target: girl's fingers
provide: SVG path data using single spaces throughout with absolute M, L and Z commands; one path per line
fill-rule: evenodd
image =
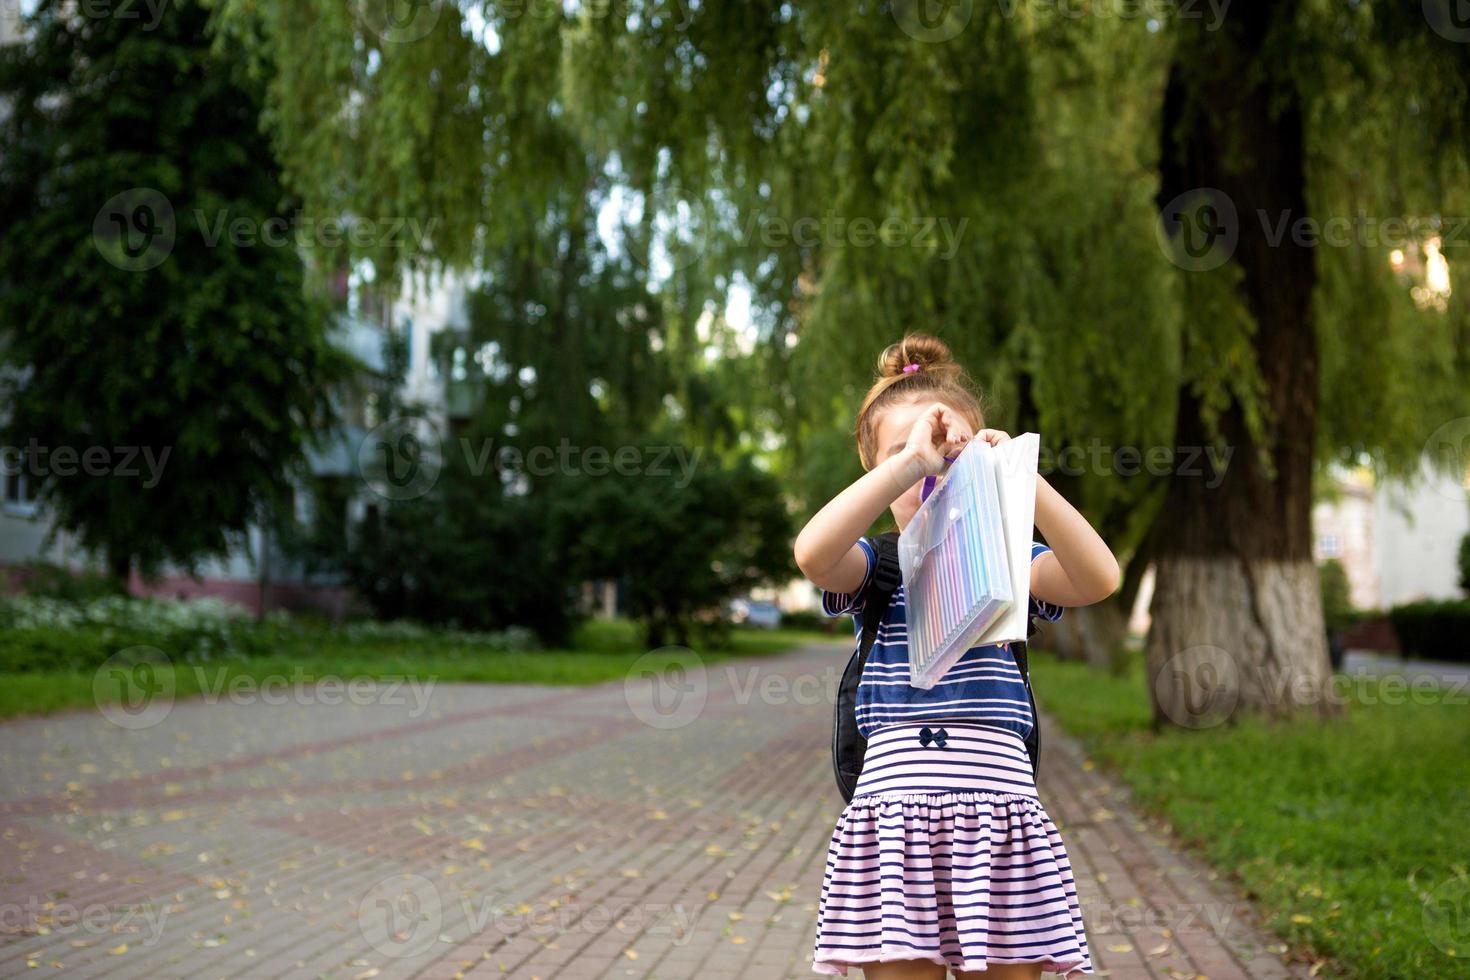
M 1010 440 L 1010 435 L 1001 430 L 987 428 L 978 433 L 976 437 L 982 439 L 993 447 L 997 447 Z

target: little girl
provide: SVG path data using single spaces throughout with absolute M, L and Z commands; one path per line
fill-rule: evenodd
M 818 917 L 813 970 L 835 975 L 860 966 L 868 980 L 943 980 L 947 969 L 963 980 L 1034 980 L 1045 970 L 1069 975 L 1093 972 L 1078 901 L 1064 843 L 1039 801 L 1024 740 L 1034 726 L 1027 691 L 1006 644 L 970 648 L 930 691 L 910 686 L 903 586 L 892 597 L 861 679 L 856 704 L 858 728 L 868 740 L 861 777 L 831 839 Z M 806 577 L 823 589 L 823 610 L 830 615 L 852 613 L 857 631 L 865 595 L 877 554 L 863 534 L 887 507 L 902 530 L 920 505 L 920 485 L 973 437 L 998 446 L 1010 436 L 985 426 L 981 407 L 945 344 L 929 335 L 912 335 L 883 351 L 878 377 L 858 412 L 855 437 L 866 474 L 817 512 L 795 541 L 795 559 Z M 1064 607 L 1091 604 L 1111 594 L 1120 582 L 1117 561 L 1090 524 L 1040 477 L 1034 522 L 1051 545 L 1032 544 L 1030 612 L 1055 621 Z

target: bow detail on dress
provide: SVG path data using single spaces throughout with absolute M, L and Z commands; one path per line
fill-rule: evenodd
M 939 748 L 946 748 L 947 734 L 944 728 L 932 729 L 928 727 L 923 727 L 919 735 L 919 740 L 922 746 L 927 747 L 931 742 Z

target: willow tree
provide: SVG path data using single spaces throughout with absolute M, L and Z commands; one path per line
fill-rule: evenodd
M 1314 474 L 1319 463 L 1368 456 L 1386 473 L 1415 473 L 1432 430 L 1465 412 L 1470 370 L 1465 348 L 1466 306 L 1420 309 L 1389 267 L 1394 248 L 1418 254 L 1438 216 L 1465 213 L 1466 47 L 1436 35 L 1425 21 L 1383 3 L 1344 8 L 1301 1 L 1235 8 L 1221 26 L 1181 19 L 1162 107 L 1159 202 L 1184 291 L 1184 383 L 1179 387 L 1176 440 L 1181 447 L 1226 446 L 1231 462 L 1171 478 L 1162 511 L 1148 660 L 1157 717 L 1189 725 L 1214 723 L 1246 707 L 1281 713 L 1332 706 L 1311 522 Z
M 694 345 L 700 316 L 720 309 L 733 284 L 749 288 L 761 383 L 748 416 L 770 426 L 795 493 L 808 505 L 851 478 L 856 468 L 846 430 L 878 349 L 910 328 L 939 331 L 987 388 L 991 423 L 1043 431 L 1049 450 L 1081 449 L 1081 465 L 1055 475 L 1130 561 L 1133 582 L 1152 548 L 1161 575 L 1150 648 L 1156 676 L 1191 679 L 1197 651 L 1224 659 L 1212 706 L 1261 707 L 1319 701 L 1326 664 L 1309 553 L 1309 505 L 1314 466 L 1361 452 L 1401 472 L 1425 441 L 1425 420 L 1464 414 L 1464 355 L 1452 346 L 1464 306 L 1428 313 L 1413 307 L 1378 244 L 1324 251 L 1271 244 L 1242 220 L 1227 258 L 1210 269 L 1155 233 L 1165 203 L 1165 231 L 1203 230 L 1212 186 L 1255 223 L 1254 209 L 1322 219 L 1367 206 L 1457 213 L 1451 185 L 1463 168 L 1464 56 L 1415 15 L 1378 2 L 1342 9 L 1314 0 L 1207 18 L 1183 8 L 1157 22 L 1128 16 L 1062 17 L 1051 3 L 949 4 L 932 20 L 909 0 L 881 3 L 419 4 L 411 24 L 384 31 L 334 0 L 220 0 L 226 26 L 259 41 L 286 70 L 273 79 L 268 121 L 296 190 L 313 203 L 392 204 L 441 230 L 422 258 L 477 266 L 525 215 L 544 215 L 570 135 L 626 218 L 607 230 L 646 267 L 678 344 Z M 1163 475 L 1117 452 L 1176 448 Z M 1443 173 L 1395 200 L 1382 191 L 1434 167 Z M 1398 371 L 1419 373 L 1424 397 L 1402 401 Z M 1384 407 L 1391 425 L 1362 426 L 1365 406 Z M 1406 70 L 1423 56 L 1442 69 L 1433 80 Z M 1209 471 L 1204 446 L 1230 463 Z

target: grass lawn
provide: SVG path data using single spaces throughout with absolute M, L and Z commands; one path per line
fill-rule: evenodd
M 1256 721 L 1205 731 L 1150 732 L 1149 704 L 1140 664 L 1126 677 L 1108 677 L 1085 666 L 1040 655 L 1033 662 L 1040 703 L 1071 733 L 1080 737 L 1090 755 L 1130 786 L 1141 806 L 1162 817 L 1212 864 L 1231 875 L 1295 952 L 1312 961 L 1329 959 L 1325 973 L 1368 978 L 1470 977 L 1470 745 L 1470 690 L 1446 690 L 1434 697 L 1409 698 L 1403 689 L 1368 680 L 1342 686 L 1348 702 L 1342 716 L 1325 722 L 1311 718 L 1276 724 Z
M 633 625 L 624 621 L 591 621 L 576 632 L 571 649 L 504 652 L 459 643 L 448 637 L 425 640 L 349 639 L 337 631 L 325 628 L 303 630 L 266 655 L 221 658 L 202 665 L 182 664 L 163 669 L 173 676 L 176 697 L 189 697 L 240 675 L 258 680 L 283 677 L 309 682 L 321 678 L 413 678 L 443 682 L 531 683 L 555 685 L 580 685 L 623 678 L 632 664 L 646 652 Z M 64 709 L 93 707 L 94 671 L 0 671 L 0 718 L 49 713 Z M 727 644 L 717 649 L 698 648 L 696 652 L 707 663 L 738 657 L 778 653 L 823 637 L 819 633 L 790 630 L 733 629 Z

